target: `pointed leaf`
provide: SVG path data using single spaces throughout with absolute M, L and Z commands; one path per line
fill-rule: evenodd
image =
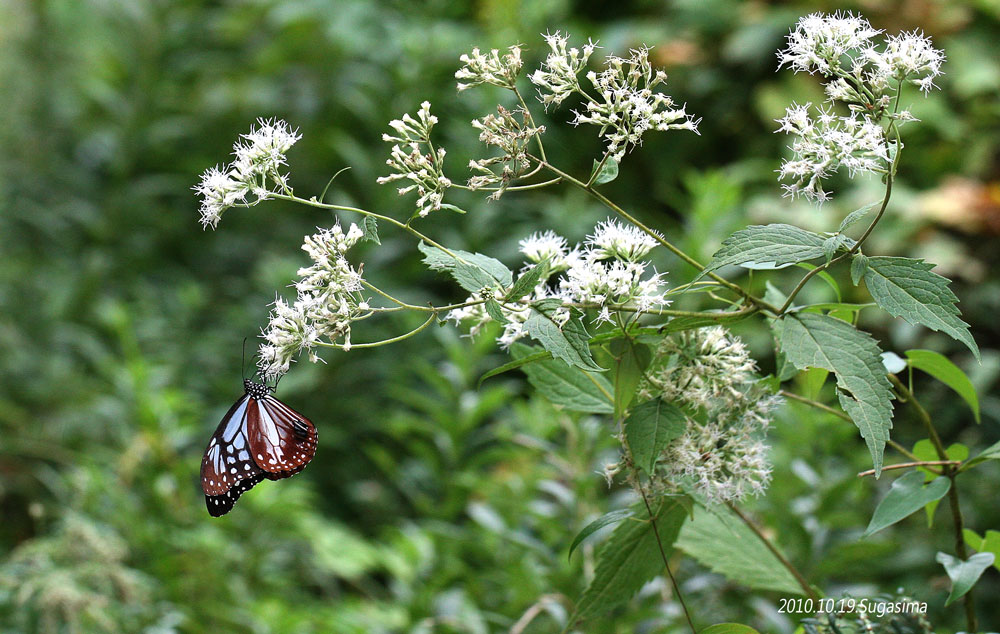
M 875 202 L 864 206 L 852 212 L 845 217 L 838 228 L 838 233 L 842 233 L 842 232 L 865 216 L 879 202 Z
M 986 552 L 994 554 L 995 558 L 993 566 L 1000 571 L 1000 531 L 992 530 L 987 530 L 985 537 L 982 537 L 970 529 L 964 529 L 963 534 L 964 540 L 968 546 L 979 552 Z
M 615 418 L 620 419 L 633 399 L 644 372 L 650 361 L 652 355 L 648 346 L 626 338 L 617 338 L 610 343 L 610 349 L 616 364 L 614 375 L 614 396 Z
M 775 329 L 783 351 L 789 361 L 800 370 L 810 367 L 822 368 L 834 372 L 839 390 L 838 395 L 841 405 L 859 429 L 869 449 L 877 476 L 881 472 L 884 448 L 892 425 L 891 386 L 881 362 L 881 351 L 873 338 L 845 322 L 825 315 L 801 313 L 788 315 L 775 322 Z
M 610 414 L 613 410 L 612 405 L 613 389 L 609 381 L 600 374 L 582 372 L 558 359 L 549 359 L 522 366 L 523 370 L 532 385 L 552 403 L 573 411 Z M 518 360 L 524 360 L 543 351 L 538 348 L 515 343 L 510 350 L 513 357 Z
M 959 301 L 948 286 L 949 280 L 931 271 L 934 265 L 919 259 L 898 257 L 879 256 L 868 258 L 868 266 L 864 273 L 865 283 L 874 300 L 885 310 L 895 317 L 901 317 L 911 324 L 923 325 L 935 331 L 940 331 L 965 344 L 979 360 L 980 354 L 978 347 L 969 331 L 969 325 L 960 319 L 960 310 L 954 305 Z
M 606 526 L 617 523 L 623 520 L 634 516 L 635 512 L 631 509 L 621 509 L 606 513 L 589 524 L 578 533 L 574 539 L 569 549 L 568 557 L 570 557 L 577 546 L 578 546 L 588 537 L 597 531 Z
M 424 261 L 430 269 L 437 271 L 447 271 L 466 291 L 477 292 L 484 288 L 507 289 L 512 283 L 512 273 L 503 263 L 485 255 L 452 249 L 450 253 L 422 242 L 417 246 L 425 256 Z
M 600 165 L 601 169 L 594 179 L 592 184 L 595 186 L 605 184 L 614 180 L 619 176 L 619 163 L 613 158 L 609 157 L 602 167 L 599 161 L 595 160 L 593 163 L 592 174 Z
M 550 353 L 544 349 L 539 351 L 509 362 L 498 367 L 488 371 L 481 376 L 477 384 L 477 389 L 481 387 L 483 382 L 487 379 L 520 367 L 533 362 L 552 358 Z M 530 346 L 523 346 L 523 344 L 516 344 L 530 349 Z
M 966 594 L 976 583 L 984 571 L 995 562 L 995 557 L 993 553 L 981 552 L 971 556 L 968 560 L 964 561 L 942 552 L 937 552 L 936 560 L 944 566 L 947 573 L 952 582 L 952 588 L 944 606 L 949 605 Z
M 581 320 L 573 315 L 561 326 L 557 320 L 557 311 L 561 306 L 561 299 L 545 299 L 531 305 L 531 313 L 524 325 L 525 329 L 531 337 L 537 341 L 556 358 L 581 369 L 594 372 L 602 372 L 606 370 L 596 364 L 589 349 L 589 336 Z
M 856 287 L 867 271 L 868 265 L 868 257 L 860 253 L 858 253 L 853 256 L 850 270 L 852 282 Z
M 929 374 L 951 388 L 963 398 L 972 410 L 977 424 L 981 422 L 978 396 L 974 386 L 966 374 L 946 357 L 936 352 L 928 350 L 910 350 L 905 353 L 910 365 Z
M 377 222 L 375 218 L 367 215 L 362 222 L 363 239 L 367 241 L 373 242 L 378 245 L 381 245 L 377 229 Z
M 892 485 L 889 492 L 877 507 L 863 537 L 869 536 L 901 520 L 931 503 L 942 498 L 950 488 L 951 482 L 949 478 L 939 477 L 924 486 L 924 474 L 918 471 L 912 471 L 897 479 Z
M 578 600 L 571 622 L 596 616 L 627 601 L 647 582 L 663 571 L 664 563 L 649 521 L 626 521 L 618 526 L 598 554 L 594 578 Z M 687 517 L 687 512 L 682 504 L 675 499 L 668 498 L 659 503 L 659 508 L 654 513 L 660 539 L 665 553 L 669 557 L 678 534 Z M 636 509 L 636 516 L 640 518 L 647 516 L 645 508 L 641 506 Z
M 778 268 L 824 256 L 824 238 L 818 234 L 788 224 L 773 224 L 769 225 L 753 225 L 744 230 L 738 231 L 725 240 L 701 275 L 728 265 L 741 265 L 747 268 L 762 268 L 769 269 Z
M 635 406 L 625 422 L 625 435 L 635 463 L 650 475 L 654 469 L 656 460 L 669 442 L 681 436 L 687 425 L 687 417 L 679 408 L 660 399 L 654 399 Z
M 988 448 L 962 466 L 962 471 L 989 460 L 995 460 L 1000 459 L 1000 441 L 999 441 Z
M 677 547 L 707 567 L 735 582 L 751 588 L 802 595 L 803 591 L 795 579 L 759 538 L 737 517 L 728 508 L 718 505 L 711 511 L 702 506 L 697 506 L 693 520 L 686 523 L 677 542 Z
M 520 275 L 508 294 L 504 299 L 509 302 L 516 301 L 529 294 L 533 291 L 541 278 L 548 271 L 549 263 L 546 258 Z
M 484 302 L 484 307 L 488 315 L 495 321 L 503 325 L 509 323 L 509 321 L 503 312 L 501 305 L 494 299 L 490 298 Z

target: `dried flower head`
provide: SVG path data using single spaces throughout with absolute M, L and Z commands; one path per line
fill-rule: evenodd
M 496 115 L 491 114 L 481 119 L 473 120 L 471 125 L 480 131 L 479 140 L 489 146 L 498 147 L 503 154 L 499 156 L 470 161 L 469 167 L 478 174 L 469 179 L 468 186 L 474 190 L 493 184 L 500 184 L 490 198 L 494 200 L 499 199 L 513 180 L 526 174 L 532 166 L 525 147 L 532 137 L 544 132 L 544 127 L 530 125 L 530 116 L 525 110 L 518 108 L 512 112 L 502 106 L 498 106 Z M 500 165 L 499 173 L 494 170 Z

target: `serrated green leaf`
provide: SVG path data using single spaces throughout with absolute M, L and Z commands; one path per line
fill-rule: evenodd
M 866 273 L 868 266 L 868 257 L 863 254 L 858 253 L 853 256 L 850 269 L 852 282 L 856 286 L 857 286 Z
M 595 532 L 606 526 L 617 523 L 623 520 L 634 516 L 634 511 L 631 509 L 622 509 L 609 512 L 603 515 L 590 523 L 577 534 L 569 548 L 568 555 L 568 559 L 573 552 L 584 540 Z
M 864 217 L 872 208 L 878 204 L 878 201 L 864 206 L 852 212 L 845 217 L 838 228 L 838 233 L 841 233 L 849 227 Z
M 593 178 L 593 186 L 605 184 L 614 180 L 619 176 L 619 163 L 613 158 L 609 157 L 602 167 L 599 161 L 593 160 L 592 177 L 597 169 L 601 167 L 600 172 L 596 174 L 596 178 Z
M 544 259 L 520 275 L 505 298 L 505 301 L 511 302 L 516 301 L 531 293 L 537 285 L 543 274 L 547 272 L 549 264 L 548 260 Z
M 774 323 L 775 331 L 783 351 L 789 361 L 801 370 L 810 367 L 822 368 L 835 373 L 839 389 L 838 397 L 843 408 L 859 429 L 870 451 L 877 476 L 881 472 L 884 448 L 892 425 L 891 385 L 885 374 L 881 361 L 881 350 L 871 336 L 840 320 L 824 315 L 799 313 L 787 315 Z
M 701 630 L 699 634 L 760 634 L 757 630 L 752 627 L 743 624 L 733 623 L 720 623 L 708 627 Z
M 664 565 L 651 524 L 646 521 L 626 521 L 618 526 L 598 554 L 594 578 L 578 600 L 571 622 L 598 616 L 628 600 L 647 582 L 663 571 Z M 658 533 L 665 553 L 669 557 L 678 534 L 687 517 L 685 507 L 674 499 L 667 499 L 661 502 L 655 514 Z M 640 506 L 636 513 L 637 517 L 645 517 L 646 509 Z
M 839 235 L 830 236 L 823 241 L 823 250 L 826 263 L 829 264 L 842 243 L 843 236 Z
M 681 436 L 687 425 L 687 417 L 679 408 L 660 399 L 654 399 L 639 404 L 634 407 L 625 422 L 625 434 L 633 459 L 637 465 L 649 474 L 653 473 L 656 460 L 669 442 Z
M 905 353 L 911 366 L 929 374 L 951 388 L 965 400 L 972 410 L 977 424 L 981 422 L 978 396 L 974 386 L 966 374 L 946 357 L 934 351 L 917 349 L 910 350 Z
M 484 302 L 484 307 L 488 315 L 495 321 L 501 324 L 507 324 L 509 321 L 503 312 L 501 305 L 494 299 L 490 298 Z
M 509 362 L 488 371 L 481 376 L 477 383 L 477 389 L 481 387 L 483 382 L 487 379 L 498 375 L 521 367 L 529 363 L 542 360 L 546 360 L 551 358 L 551 353 L 545 350 L 537 350 L 539 351 Z M 523 344 L 514 344 L 525 347 L 530 349 L 530 346 L 523 346 Z
M 750 529 L 728 509 L 720 505 L 711 511 L 701 506 L 696 507 L 694 519 L 685 524 L 677 541 L 676 546 L 707 567 L 735 582 L 751 588 L 803 595 L 803 590 L 789 572 Z
M 979 360 L 980 354 L 978 347 L 969 331 L 969 325 L 960 319 L 960 312 L 956 305 L 958 299 L 948 286 L 949 280 L 931 271 L 934 265 L 918 259 L 884 256 L 868 257 L 868 266 L 864 273 L 865 283 L 874 300 L 885 310 L 895 317 L 901 317 L 911 324 L 923 325 L 935 331 L 940 331 L 965 344 Z
M 976 583 L 984 571 L 994 563 L 995 557 L 993 553 L 981 552 L 971 556 L 965 561 L 942 552 L 938 552 L 935 560 L 942 564 L 952 582 L 952 588 L 945 605 L 946 607 L 966 594 Z
M 421 242 L 417 247 L 425 256 L 424 261 L 431 270 L 448 272 L 466 290 L 474 292 L 487 288 L 503 290 L 512 284 L 512 273 L 503 263 L 485 255 L 458 250 L 452 250 L 448 253 L 439 248 Z
M 703 275 L 727 265 L 739 265 L 749 268 L 779 268 L 824 256 L 824 238 L 818 234 L 788 224 L 772 224 L 770 225 L 753 225 L 744 230 L 738 231 L 725 240 L 701 275 Z
M 530 336 L 537 341 L 556 358 L 583 370 L 601 373 L 606 370 L 595 363 L 589 348 L 589 335 L 580 319 L 572 314 L 565 324 L 560 326 L 556 318 L 556 312 L 561 306 L 561 299 L 546 299 L 531 304 L 531 313 L 524 325 L 525 329 Z
M 889 492 L 876 508 L 872 518 L 862 537 L 867 537 L 901 520 L 929 504 L 942 498 L 950 490 L 951 480 L 946 477 L 938 477 L 924 487 L 924 474 L 919 471 L 912 471 L 899 478 L 892 484 Z
M 589 413 L 608 414 L 613 412 L 613 389 L 609 381 L 601 374 L 582 372 L 558 359 L 548 359 L 534 362 L 523 366 L 523 370 L 531 384 L 552 403 L 569 410 Z M 511 355 L 517 360 L 524 360 L 544 351 L 536 347 L 515 343 L 510 348 Z
M 644 372 L 651 359 L 652 355 L 648 346 L 626 338 L 618 338 L 609 343 L 610 350 L 615 362 L 614 375 L 614 413 L 616 419 L 620 419 L 633 399 Z
M 378 245 L 381 245 L 377 229 L 377 221 L 374 217 L 366 216 L 362 222 L 363 239 L 367 241 L 373 242 Z

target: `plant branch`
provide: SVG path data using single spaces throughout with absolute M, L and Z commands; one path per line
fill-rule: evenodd
M 915 467 L 921 467 L 947 465 L 959 465 L 962 461 L 952 460 L 939 460 L 937 461 L 918 461 L 894 464 L 882 467 L 882 471 Z M 859 477 L 875 475 L 876 471 L 872 469 L 857 473 Z
M 815 601 L 819 599 L 819 597 L 802 574 L 798 570 L 773 544 L 770 539 L 765 536 L 758 526 L 736 506 L 731 502 L 726 502 L 727 505 L 744 523 L 750 529 L 789 572 L 796 580 L 806 595 L 806 596 Z

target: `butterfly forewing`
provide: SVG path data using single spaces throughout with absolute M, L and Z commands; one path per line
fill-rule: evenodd
M 250 401 L 258 406 L 248 408 L 247 427 L 250 447 L 252 455 L 258 466 L 266 472 L 269 479 L 277 479 L 290 476 L 302 470 L 314 457 L 317 445 L 318 436 L 315 426 L 306 418 L 272 396 L 267 395 Z
M 246 394 L 234 404 L 223 418 L 211 439 L 204 455 L 201 467 L 201 475 L 203 491 L 208 496 L 218 496 L 226 493 L 241 481 L 256 475 L 260 471 L 250 454 L 246 428 L 248 412 L 251 408 L 252 400 Z

